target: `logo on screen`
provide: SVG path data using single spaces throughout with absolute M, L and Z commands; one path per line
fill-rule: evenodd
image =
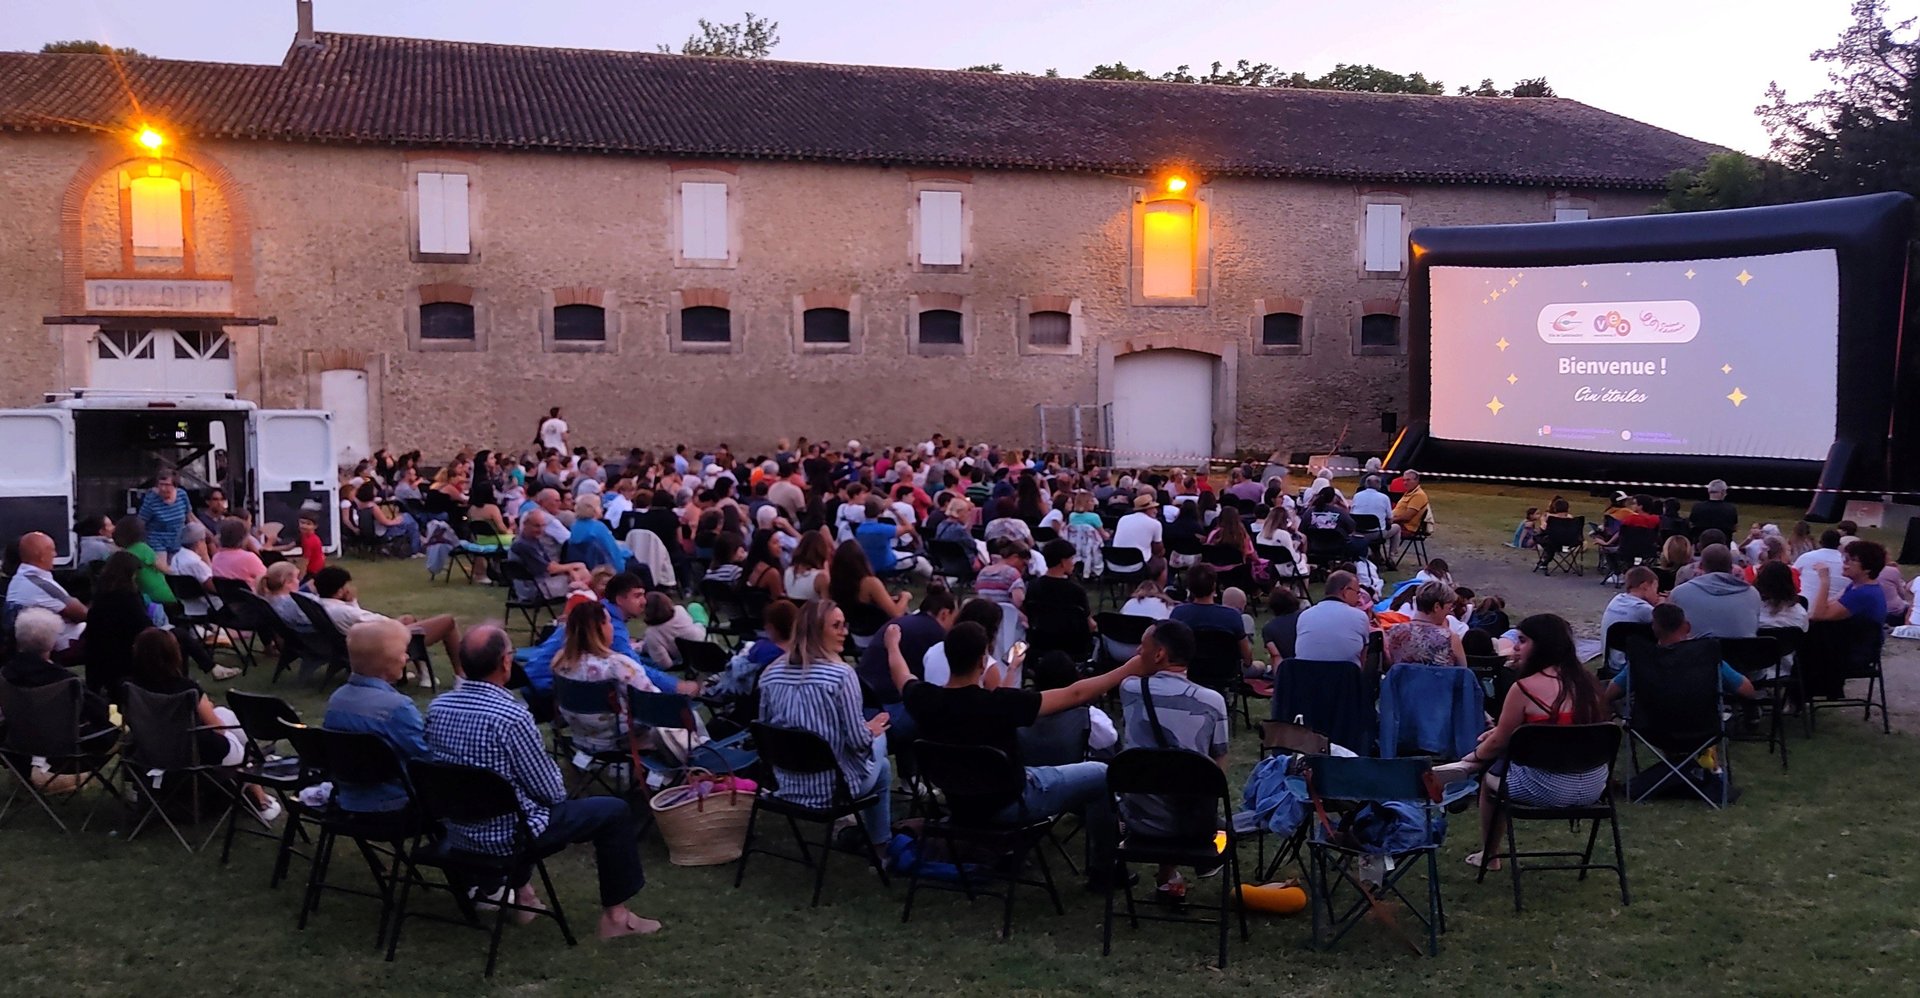
M 1594 329 L 1598 332 L 1612 332 L 1619 336 L 1624 337 L 1630 334 L 1632 330 L 1632 323 L 1616 311 L 1609 311 L 1603 315 L 1597 315 L 1593 321 Z
M 1554 330 L 1564 332 L 1572 330 L 1578 323 L 1578 310 L 1568 310 L 1553 320 L 1551 325 Z

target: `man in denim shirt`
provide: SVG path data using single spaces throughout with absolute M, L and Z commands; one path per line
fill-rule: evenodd
M 413 701 L 395 688 L 406 667 L 410 630 L 395 620 L 385 619 L 354 624 L 347 636 L 351 675 L 330 697 L 322 725 L 329 730 L 380 735 L 403 760 L 429 757 L 422 717 Z M 346 811 L 373 812 L 397 810 L 405 805 L 409 797 L 404 787 L 396 783 L 372 785 L 335 785 L 335 801 Z

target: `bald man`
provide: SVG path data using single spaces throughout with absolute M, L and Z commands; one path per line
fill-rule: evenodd
M 45 608 L 61 618 L 63 626 L 54 646 L 55 653 L 67 650 L 81 635 L 87 618 L 87 607 L 73 597 L 53 578 L 51 571 L 56 553 L 55 543 L 49 535 L 41 532 L 29 532 L 18 539 L 21 566 L 8 584 L 5 601 L 9 616 L 28 606 Z
M 346 633 L 351 676 L 330 696 L 322 725 L 330 730 L 376 734 L 388 743 L 403 760 L 429 757 L 422 717 L 412 700 L 395 687 L 407 664 L 407 649 L 413 633 L 405 624 L 384 618 L 356 624 Z M 354 785 L 335 782 L 335 802 L 346 811 L 379 812 L 398 810 L 406 805 L 410 796 L 402 783 Z

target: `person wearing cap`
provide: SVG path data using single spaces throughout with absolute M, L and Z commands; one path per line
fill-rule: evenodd
M 1728 484 L 1723 480 L 1715 479 L 1707 485 L 1708 500 L 1694 503 L 1687 518 L 1693 534 L 1697 539 L 1704 530 L 1717 529 L 1730 538 L 1736 534 L 1739 517 L 1737 507 L 1726 499 Z
M 1165 552 L 1163 540 L 1164 524 L 1158 514 L 1159 504 L 1155 496 L 1149 491 L 1144 491 L 1133 500 L 1133 512 L 1122 517 L 1115 526 L 1112 546 L 1131 548 L 1141 552 L 1143 561 L 1156 557 L 1163 557 Z

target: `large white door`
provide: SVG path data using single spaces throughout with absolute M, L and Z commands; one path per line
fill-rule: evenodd
M 255 470 L 254 501 L 264 520 L 282 524 L 281 537 L 290 540 L 297 536 L 297 521 L 303 507 L 317 506 L 319 533 L 327 551 L 337 551 L 338 528 L 337 471 L 330 416 L 327 412 L 304 410 L 260 410 L 252 413 L 250 450 Z
M 1215 372 L 1218 361 L 1213 356 L 1185 350 L 1150 350 L 1117 357 L 1113 365 L 1112 424 L 1116 466 L 1129 467 L 1193 466 L 1202 462 L 1212 453 Z
M 320 379 L 320 407 L 332 415 L 332 435 L 336 449 L 335 464 L 347 467 L 371 456 L 367 374 L 363 370 L 336 369 L 322 372 Z
M 74 481 L 72 425 L 71 413 L 62 408 L 0 410 L 0 439 L 6 442 L 7 459 L 0 463 L 0 543 L 10 543 L 27 532 L 38 531 L 48 534 L 56 543 L 56 563 L 70 565 L 74 549 Z
M 221 330 L 125 329 L 103 329 L 96 332 L 88 386 L 98 389 L 168 392 L 190 391 L 235 392 L 237 383 L 231 344 L 226 334 Z

